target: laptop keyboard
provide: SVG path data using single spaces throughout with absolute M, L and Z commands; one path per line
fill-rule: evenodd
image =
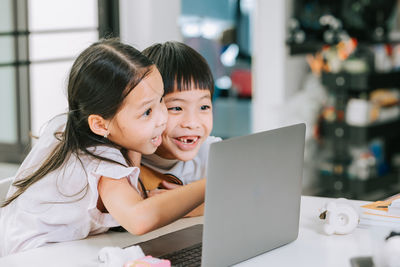
M 170 261 L 172 266 L 181 267 L 194 267 L 201 266 L 201 262 L 202 244 L 200 243 L 195 245 L 194 245 L 162 256 L 159 258 L 171 260 Z

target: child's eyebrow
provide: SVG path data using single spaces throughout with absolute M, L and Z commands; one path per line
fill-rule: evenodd
M 181 98 L 172 98 L 164 101 L 167 102 L 180 101 L 185 102 L 185 99 Z
M 144 102 L 140 104 L 139 108 L 143 108 L 144 107 L 150 103 L 153 102 L 153 99 L 148 99 L 150 100 L 144 101 Z
M 176 101 L 187 102 L 187 100 L 183 98 L 175 97 L 176 98 L 172 98 L 170 99 L 164 101 L 166 102 L 171 102 Z M 200 100 L 205 99 L 211 99 L 211 96 L 207 94 L 207 95 L 202 96 L 200 99 Z

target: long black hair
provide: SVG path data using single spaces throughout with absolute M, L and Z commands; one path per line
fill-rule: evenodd
M 164 95 L 177 91 L 183 91 L 190 90 L 194 87 L 200 89 L 209 90 L 212 97 L 214 90 L 214 80 L 210 69 L 205 59 L 196 51 L 184 43 L 173 41 L 155 44 L 142 51 L 142 53 L 155 63 L 162 76 L 164 85 Z
M 36 171 L 21 179 L 17 179 L 13 184 L 17 189 L 15 193 L 2 203 L 2 207 L 6 206 L 28 189 L 32 185 L 44 177 L 49 173 L 61 167 L 68 157 L 72 154 L 77 155 L 82 152 L 102 160 L 113 161 L 95 154 L 88 150 L 89 147 L 100 145 L 107 145 L 119 148 L 127 161 L 130 164 L 125 151 L 104 137 L 94 134 L 89 127 L 88 120 L 89 115 L 94 114 L 100 115 L 105 119 L 110 119 L 118 112 L 125 98 L 131 91 L 151 70 L 152 62 L 138 50 L 115 39 L 101 40 L 93 44 L 78 56 L 71 69 L 68 82 L 68 103 L 69 107 L 68 116 L 64 132 L 55 134 L 60 141 L 55 148 Z

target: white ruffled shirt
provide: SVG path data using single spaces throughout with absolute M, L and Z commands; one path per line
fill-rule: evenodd
M 117 149 L 105 146 L 99 146 L 90 150 L 95 154 L 119 162 L 126 166 L 93 158 L 85 154 L 80 155 L 80 160 L 74 155 L 70 156 L 63 167 L 48 174 L 30 187 L 16 199 L 7 206 L 0 210 L 0 257 L 13 253 L 45 245 L 51 243 L 83 239 L 90 235 L 102 233 L 106 231 L 111 227 L 119 226 L 118 222 L 114 220 L 110 214 L 101 212 L 96 208 L 99 196 L 97 187 L 100 176 L 104 176 L 116 179 L 127 177 L 131 185 L 139 192 L 137 187 L 139 171 L 138 167 L 129 167 L 120 151 Z M 66 116 L 59 116 L 51 121 L 42 135 L 22 164 L 16 175 L 17 179 L 25 176 L 24 173 L 30 173 L 38 168 L 58 142 L 54 136 L 54 132 L 63 131 L 65 126 Z M 11 196 L 16 190 L 12 185 L 7 196 Z

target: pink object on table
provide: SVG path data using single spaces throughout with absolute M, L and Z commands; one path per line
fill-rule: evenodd
M 171 265 L 170 261 L 169 260 L 154 258 L 151 256 L 147 256 L 133 261 L 128 262 L 124 264 L 124 267 L 170 267 Z

